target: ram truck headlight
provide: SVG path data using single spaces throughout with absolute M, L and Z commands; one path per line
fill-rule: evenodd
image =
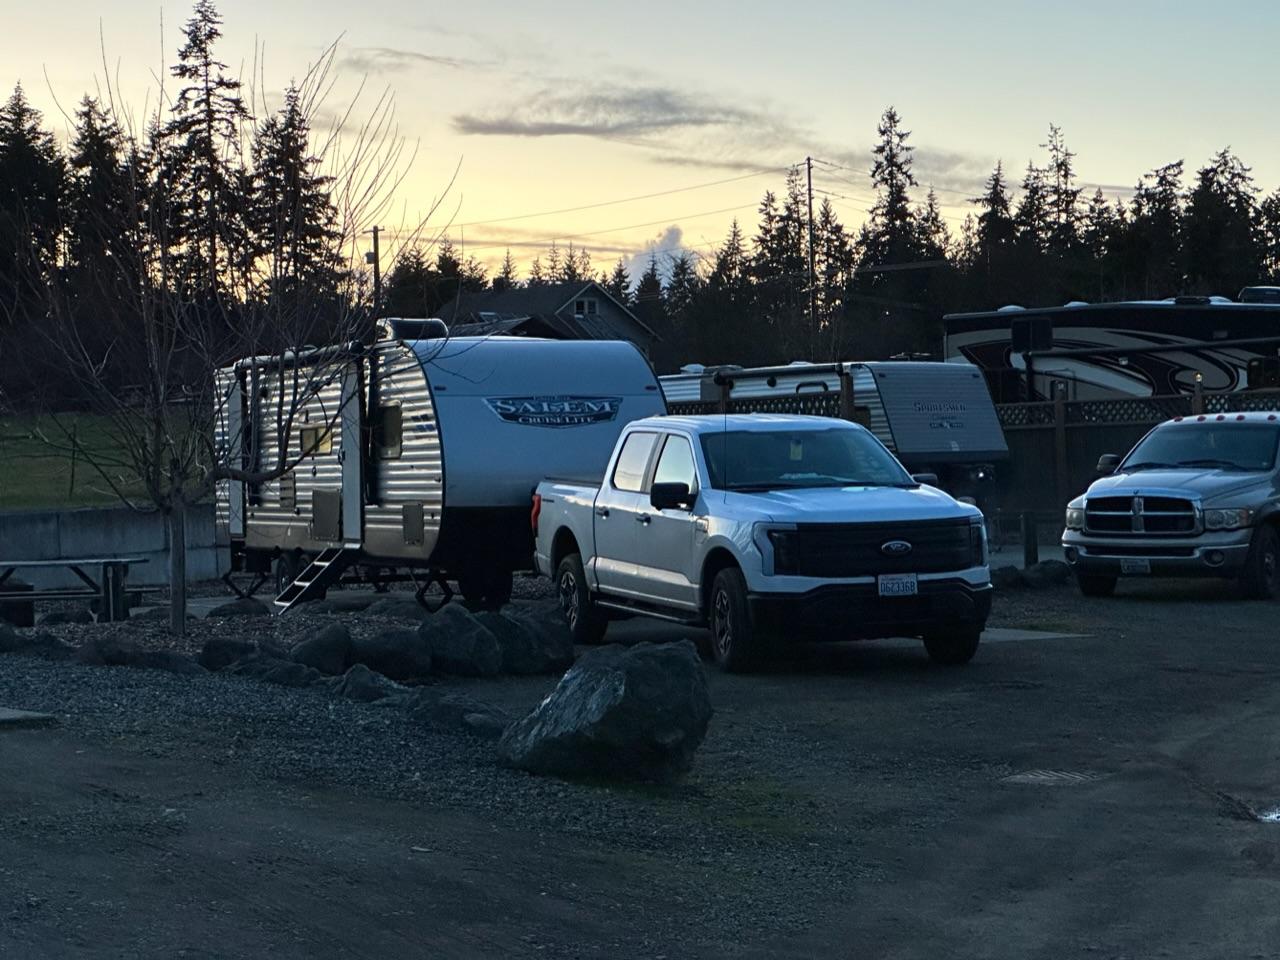
M 1252 525 L 1253 511 L 1247 508 L 1214 508 L 1204 510 L 1204 525 L 1206 530 L 1229 530 L 1246 528 Z
M 1082 507 L 1070 506 L 1066 509 L 1065 520 L 1065 526 L 1067 530 L 1079 531 L 1084 529 L 1085 525 L 1085 512 Z

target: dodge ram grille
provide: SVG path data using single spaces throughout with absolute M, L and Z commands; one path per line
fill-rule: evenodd
M 1195 506 L 1191 501 L 1179 498 L 1156 496 L 1134 496 L 1130 497 L 1104 497 L 1087 499 L 1085 508 L 1086 528 L 1089 533 L 1119 535 L 1148 534 L 1193 534 L 1197 525 Z

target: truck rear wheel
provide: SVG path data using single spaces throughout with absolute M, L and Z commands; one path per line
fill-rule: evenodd
M 1081 593 L 1088 597 L 1111 597 L 1115 592 L 1118 578 L 1101 575 L 1082 575 L 1077 575 L 1077 584 Z
M 926 635 L 923 642 L 931 660 L 942 665 L 955 666 L 967 664 L 975 655 L 979 646 L 982 631 L 981 627 L 967 626 L 958 626 L 951 629 Z
M 1253 535 L 1247 560 L 1240 577 L 1241 588 L 1249 599 L 1274 599 L 1280 591 L 1280 538 L 1273 527 L 1265 525 L 1256 529 Z
M 727 672 L 745 672 L 758 668 L 763 658 L 763 645 L 762 638 L 750 615 L 746 583 L 741 571 L 735 567 L 729 567 L 718 572 L 713 580 L 709 608 L 712 653 L 717 665 Z
M 556 573 L 557 596 L 569 627 L 574 643 L 588 645 L 602 643 L 609 622 L 592 600 L 581 556 L 577 553 L 571 553 L 562 559 Z

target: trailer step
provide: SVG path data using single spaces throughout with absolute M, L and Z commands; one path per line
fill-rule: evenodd
M 277 613 L 283 614 L 296 605 L 322 596 L 325 590 L 339 579 L 344 571 L 357 559 L 360 550 L 347 547 L 333 547 L 323 550 L 275 599 L 274 604 Z

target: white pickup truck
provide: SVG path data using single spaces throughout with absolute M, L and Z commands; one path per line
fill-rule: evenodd
M 747 670 L 761 663 L 774 643 L 785 638 L 851 639 L 896 636 L 921 637 L 933 660 L 956 665 L 972 659 L 989 613 L 991 591 L 982 513 L 909 474 L 873 434 L 856 424 L 822 417 L 756 415 L 649 417 L 630 423 L 619 438 L 600 483 L 549 478 L 536 488 L 533 505 L 537 569 L 555 579 L 559 598 L 577 642 L 601 642 L 611 618 L 639 614 L 710 627 L 715 660 L 727 671 Z

